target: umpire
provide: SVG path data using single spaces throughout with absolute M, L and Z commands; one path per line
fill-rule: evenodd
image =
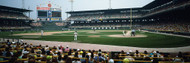
M 135 31 L 134 28 L 131 32 L 131 36 L 135 36 Z

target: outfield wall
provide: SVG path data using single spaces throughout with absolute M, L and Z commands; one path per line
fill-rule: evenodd
M 105 26 L 101 26 L 99 27 L 70 27 L 70 29 L 85 30 L 127 30 L 131 28 L 129 27 L 109 27 Z
M 42 21 L 40 22 L 34 22 L 39 24 L 37 25 L 30 26 L 33 28 L 31 30 L 37 31 L 42 30 L 51 30 L 60 31 L 65 29 L 65 25 L 67 24 L 61 21 L 54 21 L 50 22 L 46 21 Z

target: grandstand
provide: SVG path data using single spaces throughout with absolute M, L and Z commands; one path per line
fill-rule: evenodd
M 118 9 L 98 10 L 80 11 L 76 11 L 66 12 L 72 15 L 68 18 L 66 19 L 69 21 L 74 21 L 74 24 L 71 25 L 71 28 L 84 28 L 91 29 L 99 27 L 104 27 L 100 29 L 106 29 L 105 27 L 115 27 L 118 29 L 123 29 L 123 27 L 128 28 L 129 28 L 131 23 L 131 19 L 132 17 L 133 27 L 133 28 L 138 29 L 143 29 L 155 31 L 167 32 L 174 33 L 178 33 L 178 32 L 181 34 L 185 33 L 189 33 L 190 29 L 189 22 L 189 17 L 188 19 L 189 13 L 189 0 L 185 0 L 181 1 L 177 0 L 166 0 L 162 1 L 156 0 L 146 5 L 141 8 L 134 8 Z M 179 32 L 183 32 L 181 33 Z
M 34 21 L 22 13 L 29 12 L 32 10 L 29 10 L 17 8 L 10 7 L 4 6 L 1 5 L 0 8 L 0 29 L 1 31 L 18 30 L 16 31 L 20 30 L 24 30 L 31 29 L 30 24 L 31 21 Z
M 190 28 L 189 27 L 189 18 L 186 16 L 189 16 L 190 13 L 189 12 L 190 8 L 189 10 L 189 0 L 185 0 L 181 1 L 177 0 L 169 0 L 167 1 L 163 4 L 155 6 L 152 4 L 160 3 L 156 0 L 149 4 L 143 7 L 145 8 L 149 8 L 151 10 L 148 13 L 143 16 L 143 18 L 150 18 L 158 20 L 153 23 L 147 24 L 143 24 L 142 28 L 143 27 L 146 27 L 141 29 L 143 29 L 156 30 L 162 32 L 174 33 L 186 35 L 189 35 Z M 150 7 L 154 6 L 153 7 L 153 8 Z M 163 2 L 159 2 L 161 3 Z M 150 26 L 147 26 L 148 25 Z
M 76 11 L 66 12 L 70 14 L 72 15 L 66 20 L 77 21 L 99 21 L 109 19 L 129 19 L 130 17 L 130 12 L 131 12 L 130 8 L 126 8 L 128 9 L 110 9 L 106 10 L 108 9 L 104 10 L 100 10 L 86 11 Z M 141 9 L 143 8 L 133 8 L 133 9 L 132 13 L 133 11 L 133 16 L 131 17 L 135 18 L 139 18 L 142 14 L 140 13 L 144 13 L 147 11 L 143 10 Z

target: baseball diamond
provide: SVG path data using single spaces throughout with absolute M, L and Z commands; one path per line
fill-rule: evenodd
M 0 3 L 0 63 L 190 63 L 190 11 L 190 0 L 100 0 L 58 0 L 1 0 Z

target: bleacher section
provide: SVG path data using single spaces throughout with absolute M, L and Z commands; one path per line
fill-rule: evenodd
M 33 30 L 59 30 L 59 31 L 63 30 L 66 24 L 65 22 L 59 21 L 54 21 L 50 22 L 44 21 L 37 21 L 39 22 L 34 22 L 29 25 L 31 25 Z
M 48 45 L 44 46 L 40 45 L 34 45 L 25 43 L 19 40 L 13 42 L 8 39 L 7 40 L 7 41 L 0 42 L 0 62 L 3 63 L 25 63 L 71 63 L 75 62 L 80 63 L 100 63 L 98 62 L 105 63 L 189 63 L 190 61 L 190 53 L 188 52 L 170 53 L 166 53 L 159 51 L 154 51 L 154 50 L 151 52 L 143 51 L 145 52 L 139 52 L 138 50 L 134 51 L 131 50 L 127 51 L 110 51 L 112 52 L 104 51 L 100 50 L 102 49 L 96 50 L 88 50 L 78 49 L 74 49 L 64 46 L 59 46 L 49 47 Z M 5 40 L 4 38 L 3 40 Z

